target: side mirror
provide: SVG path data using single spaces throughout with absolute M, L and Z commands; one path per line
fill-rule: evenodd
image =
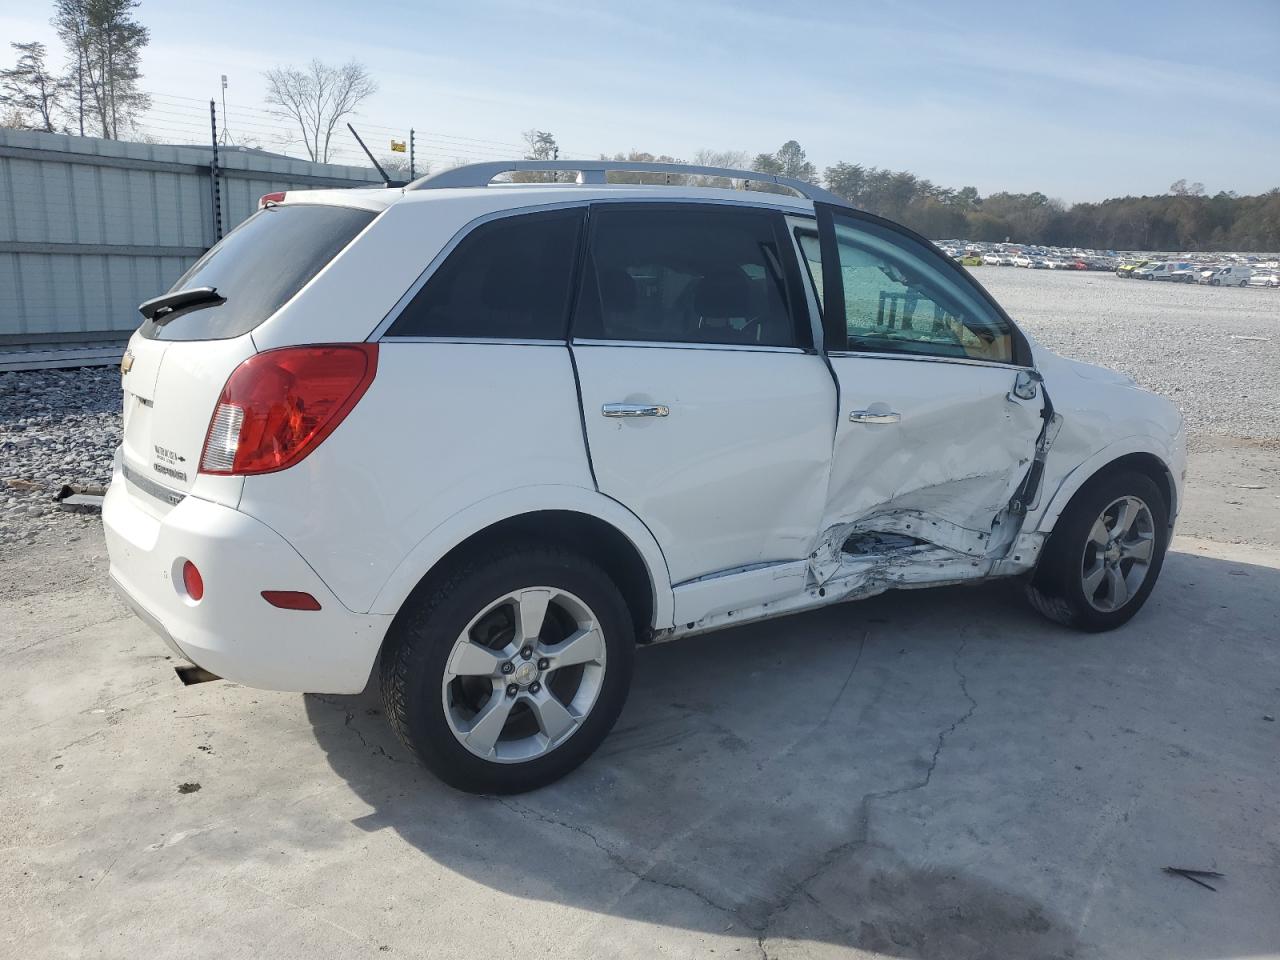
M 1043 377 L 1037 370 L 1023 370 L 1017 374 L 1014 385 L 1010 394 L 1010 399 L 1033 400 L 1038 394 L 1038 385 L 1043 382 Z

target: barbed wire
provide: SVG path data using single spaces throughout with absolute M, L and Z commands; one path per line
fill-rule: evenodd
M 528 152 L 528 143 L 435 130 L 426 124 L 409 123 L 399 127 L 355 117 L 351 121 L 375 155 L 381 158 L 407 158 L 407 152 L 391 151 L 390 141 L 405 142 L 414 130 L 415 157 L 423 167 L 439 168 L 462 163 L 519 158 Z M 281 112 L 266 106 L 257 106 L 227 101 L 224 114 L 222 101 L 214 99 L 219 129 L 219 145 L 225 148 L 250 147 L 304 160 L 311 160 L 296 122 Z M 155 90 L 145 90 L 151 104 L 139 117 L 135 126 L 146 139 L 207 147 L 211 137 L 209 100 Z M 368 157 L 342 125 L 334 130 L 327 151 L 327 162 L 368 167 Z M 564 159 L 586 159 L 600 156 L 599 151 L 580 151 L 561 146 L 559 156 Z

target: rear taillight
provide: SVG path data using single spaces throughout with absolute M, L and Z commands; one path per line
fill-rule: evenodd
M 207 432 L 199 470 L 205 474 L 244 475 L 279 471 L 298 463 L 317 447 L 342 421 L 364 394 L 376 374 L 378 349 L 376 344 L 362 343 L 280 348 L 258 354 L 241 363 L 232 373 L 221 394 Z
M 286 196 L 286 192 L 273 192 L 260 197 L 259 205 L 259 209 L 263 209 L 270 205 L 279 204 L 284 202 Z

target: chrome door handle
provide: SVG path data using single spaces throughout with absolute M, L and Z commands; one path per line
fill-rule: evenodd
M 854 410 L 849 413 L 849 421 L 854 423 L 875 424 L 887 424 L 900 422 L 902 416 L 896 412 L 883 412 L 868 410 Z
M 605 403 L 602 407 L 602 415 L 611 418 L 668 417 L 669 413 L 668 405 L 659 404 Z

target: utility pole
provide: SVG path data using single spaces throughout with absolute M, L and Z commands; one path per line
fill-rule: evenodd
M 415 164 L 415 131 L 412 127 L 409 132 L 409 154 L 410 176 L 409 178 L 411 182 L 416 179 Z
M 226 74 L 221 74 L 221 92 L 223 115 L 222 141 L 225 146 L 229 141 L 229 136 L 227 120 L 226 95 L 226 91 L 228 86 L 228 79 Z
M 222 216 L 221 212 L 218 153 L 218 133 L 216 109 L 216 102 L 211 98 L 210 103 L 211 131 L 211 164 L 210 162 L 212 208 L 215 243 L 223 238 Z

